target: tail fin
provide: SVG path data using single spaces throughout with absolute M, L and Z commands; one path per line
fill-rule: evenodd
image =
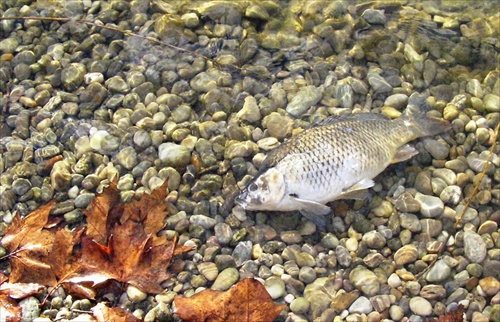
M 446 120 L 434 117 L 428 116 L 426 114 L 430 107 L 427 101 L 427 97 L 425 94 L 413 93 L 409 98 L 407 107 L 403 114 L 400 118 L 406 126 L 410 127 L 414 133 L 416 137 L 431 136 L 451 130 L 451 124 Z

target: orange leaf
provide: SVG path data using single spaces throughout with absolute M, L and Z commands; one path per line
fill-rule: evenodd
M 39 294 L 46 287 L 40 284 L 32 283 L 4 283 L 0 285 L 0 293 L 5 294 L 14 299 L 22 299 L 30 296 Z
M 0 284 L 1 284 L 8 280 L 8 277 L 1 273 L 0 274 Z
M 55 202 L 54 200 L 41 206 L 36 210 L 32 212 L 25 217 L 21 219 L 19 212 L 15 215 L 10 226 L 4 229 L 5 236 L 0 241 L 9 252 L 14 252 L 20 245 L 24 245 L 34 240 L 33 235 L 41 231 L 44 226 L 47 222 L 51 209 Z
M 431 321 L 444 322 L 460 322 L 464 321 L 463 316 L 465 308 L 462 304 L 460 304 L 457 306 L 449 312 L 439 316 L 438 318 L 435 318 Z
M 2 321 L 13 322 L 21 321 L 21 307 L 18 306 L 17 302 L 11 299 L 7 296 L 3 294 L 0 294 L 0 318 Z
M 50 267 L 48 258 L 54 238 L 53 233 L 47 230 L 43 230 L 44 225 L 46 224 L 54 201 L 51 201 L 21 219 L 18 213 L 16 214 L 10 226 L 5 229 L 5 235 L 0 241 L 9 252 L 12 271 L 9 277 L 11 283 L 23 282 L 26 283 L 37 283 L 49 286 L 54 286 L 57 284 L 55 276 Z
M 174 300 L 175 314 L 179 315 L 185 322 L 220 321 L 261 322 L 273 322 L 287 305 L 276 305 L 262 284 L 258 280 L 248 278 L 239 282 L 228 290 L 224 292 L 207 289 L 200 292 L 188 298 L 176 296 Z
M 90 205 L 91 206 L 83 211 L 87 218 L 87 226 L 86 235 L 92 237 L 97 242 L 103 245 L 107 244 L 108 230 L 109 226 L 108 222 L 109 220 L 108 216 L 112 208 L 117 204 L 120 199 L 120 195 L 117 186 L 116 181 L 113 181 L 102 193 L 97 195 L 92 201 Z
M 166 269 L 169 265 L 174 253 L 176 242 L 168 241 L 161 245 L 151 247 L 151 238 L 145 233 L 142 224 L 127 220 L 123 225 L 116 224 L 109 239 L 108 246 L 103 246 L 95 242 L 88 236 L 82 237 L 82 257 L 80 263 L 83 271 L 67 281 L 76 283 L 87 282 L 92 282 L 96 285 L 111 279 L 131 284 L 148 293 L 160 293 L 164 289 L 159 285 L 170 276 Z
M 151 194 L 144 193 L 139 200 L 133 200 L 129 203 L 123 205 L 123 213 L 120 219 L 120 223 L 122 224 L 128 220 L 132 220 L 138 222 L 142 222 L 144 225 L 144 229 L 145 233 L 152 236 L 153 240 L 153 246 L 163 243 L 163 238 L 156 237 L 156 235 L 165 225 L 164 220 L 168 213 L 165 201 L 167 194 L 168 182 L 166 179 L 161 186 L 151 192 Z
M 107 307 L 104 303 L 100 303 L 93 308 L 92 307 L 93 314 L 97 321 L 100 322 L 112 321 L 115 322 L 139 322 L 140 320 L 131 313 L 119 307 L 115 307 L 111 308 Z

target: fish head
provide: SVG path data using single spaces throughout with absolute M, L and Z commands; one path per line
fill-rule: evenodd
M 280 204 L 284 198 L 286 185 L 284 176 L 281 172 L 274 168 L 270 168 L 260 175 L 253 179 L 241 193 L 236 197 L 235 202 L 243 208 L 247 210 L 280 210 Z

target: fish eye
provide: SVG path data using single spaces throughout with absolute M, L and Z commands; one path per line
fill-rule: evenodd
M 248 188 L 248 190 L 252 192 L 257 190 L 258 187 L 257 186 L 255 183 L 251 183 Z

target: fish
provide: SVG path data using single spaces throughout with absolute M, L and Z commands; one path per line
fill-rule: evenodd
M 364 199 L 367 189 L 373 187 L 375 177 L 385 170 L 390 164 L 405 161 L 416 155 L 419 151 L 407 143 L 418 138 L 440 134 L 450 129 L 450 124 L 443 119 L 427 116 L 428 107 L 425 94 L 414 93 L 409 98 L 407 107 L 400 117 L 392 120 L 382 114 L 362 113 L 339 117 L 331 116 L 285 141 L 267 155 L 256 175 L 234 199 L 234 203 L 249 211 L 298 211 L 305 217 L 317 225 L 320 230 L 325 230 L 327 216 L 332 210 L 326 203 L 340 199 Z

